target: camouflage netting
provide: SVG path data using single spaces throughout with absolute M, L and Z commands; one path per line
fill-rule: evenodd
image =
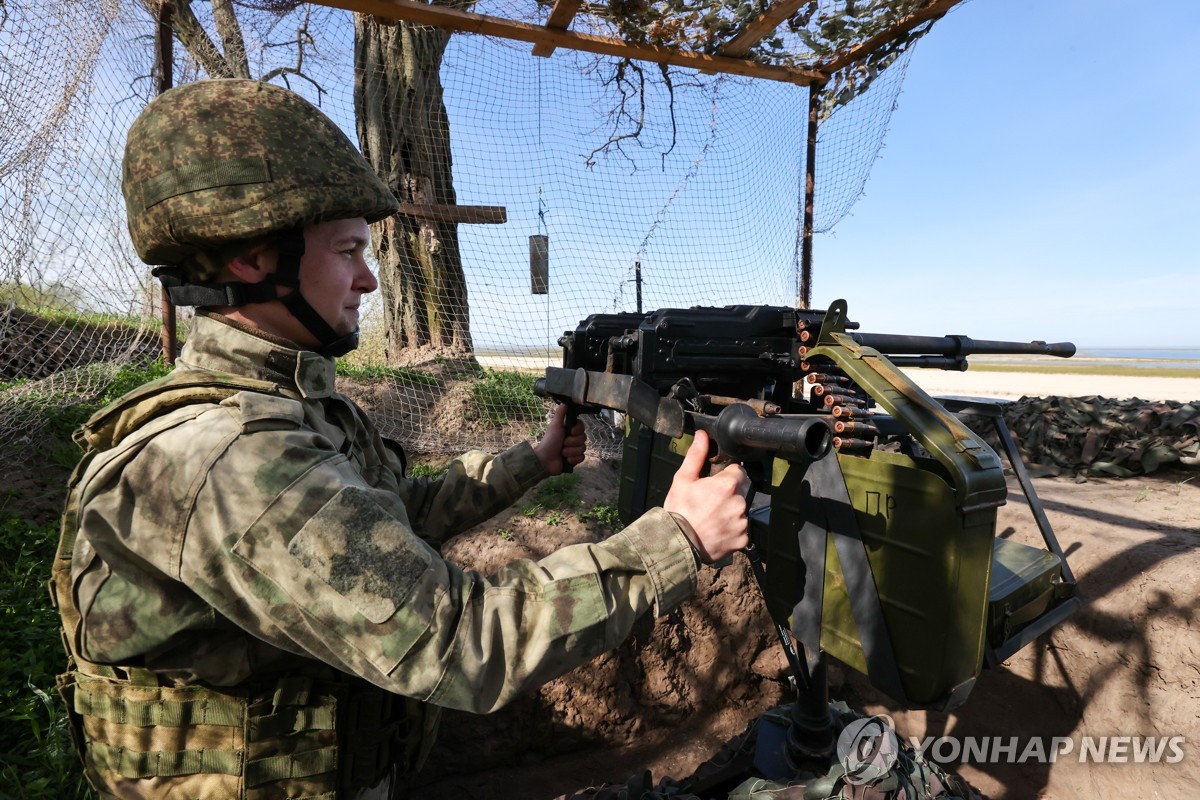
M 382 287 L 364 313 L 364 347 L 351 358 L 382 427 L 420 452 L 502 447 L 541 425 L 545 409 L 527 396 L 533 380 L 491 376 L 480 369 L 537 371 L 559 359 L 556 338 L 590 313 L 660 307 L 741 303 L 793 304 L 798 294 L 808 88 L 793 83 L 707 73 L 561 49 L 546 58 L 532 57 L 527 44 L 412 25 L 396 26 L 321 5 L 287 0 L 188 2 L 173 3 L 171 81 L 175 85 L 205 77 L 242 75 L 288 86 L 319 106 L 357 142 L 416 215 L 400 218 L 379 269 Z M 37 457 L 37 429 L 45 412 L 102 395 L 110 369 L 86 369 L 91 361 L 116 366 L 144 359 L 161 325 L 159 289 L 130 246 L 119 187 L 124 133 L 157 90 L 165 69 L 156 63 L 157 0 L 5 0 L 0 7 L 0 214 L 0 446 L 20 445 L 17 456 Z M 815 231 L 829 232 L 857 200 L 880 148 L 915 41 L 933 24 L 929 19 L 869 58 L 833 75 L 822 95 Z M 804 67 L 853 49 L 924 2 L 811 0 L 744 56 L 777 69 Z M 673 2 L 582 4 L 571 30 L 716 52 L 760 6 L 732 1 L 682 6 Z M 544 25 L 550 4 L 483 0 L 445 5 Z M 412 92 L 398 88 L 404 47 L 427 67 Z M 533 274 L 537 252 L 545 251 L 546 281 Z
M 1151 473 L 1168 466 L 1200 467 L 1200 403 L 1148 402 L 1137 399 L 1115 400 L 1094 396 L 1078 398 L 1023 398 L 1005 406 L 1004 416 L 1022 455 L 1033 472 L 1050 475 L 1127 477 Z M 964 415 L 963 420 L 999 450 L 1000 445 L 990 421 L 982 417 Z

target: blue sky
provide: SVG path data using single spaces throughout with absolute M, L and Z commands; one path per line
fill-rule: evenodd
M 1200 345 L 1200 220 L 1200 113 L 1195 84 L 1200 61 L 1200 2 L 1176 0 L 1145 5 L 1108 0 L 972 0 L 943 18 L 917 47 L 879 160 L 852 214 L 815 242 L 814 306 L 844 295 L 864 329 L 933 334 L 962 333 L 982 338 L 1070 340 L 1083 345 Z M 837 284 L 841 268 L 871 277 L 849 290 Z

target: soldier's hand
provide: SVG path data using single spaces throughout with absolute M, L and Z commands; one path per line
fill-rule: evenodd
M 539 459 L 551 475 L 562 474 L 565 462 L 575 466 L 583 461 L 586 450 L 586 434 L 583 422 L 578 419 L 571 431 L 565 431 L 565 423 L 567 408 L 566 404 L 559 404 L 555 408 L 545 433 L 534 449 Z
M 748 545 L 747 495 L 749 479 L 744 469 L 736 464 L 727 467 L 715 475 L 702 478 L 700 474 L 707 460 L 709 444 L 707 432 L 697 430 L 694 440 L 674 478 L 663 505 L 664 509 L 685 518 L 696 534 L 697 544 L 703 563 L 713 563 Z

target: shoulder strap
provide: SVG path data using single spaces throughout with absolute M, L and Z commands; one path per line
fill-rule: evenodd
M 200 403 L 217 403 L 239 392 L 248 391 L 280 396 L 294 395 L 279 384 L 220 372 L 195 370 L 181 371 L 177 370 L 164 377 L 148 383 L 128 393 L 94 414 L 76 434 L 76 441 L 85 449 L 105 450 L 117 444 L 127 435 L 152 419 L 184 406 Z

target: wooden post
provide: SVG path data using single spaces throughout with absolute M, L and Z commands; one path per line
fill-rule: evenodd
M 799 296 L 797 300 L 799 308 L 807 309 L 811 308 L 812 294 L 812 251 L 814 227 L 815 165 L 819 102 L 822 85 L 810 84 L 808 88 L 809 95 L 805 165 L 805 180 L 803 222 L 801 250 L 801 276 Z
M 158 21 L 156 29 L 156 65 L 158 76 L 157 93 L 161 95 L 173 86 L 173 26 L 174 6 L 171 0 L 165 0 L 159 8 Z M 161 337 L 164 362 L 172 367 L 175 363 L 178 346 L 176 328 L 176 310 L 167 290 L 164 286 L 161 290 L 161 306 L 162 328 Z

